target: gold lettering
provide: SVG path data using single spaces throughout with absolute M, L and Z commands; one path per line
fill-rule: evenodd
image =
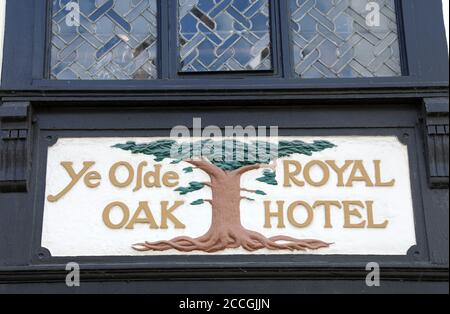
M 338 180 L 337 185 L 337 187 L 344 187 L 344 173 L 353 163 L 353 161 L 347 159 L 342 167 L 337 166 L 336 161 L 332 160 L 327 160 L 326 163 L 336 172 Z
M 146 187 L 150 188 L 157 187 L 161 187 L 160 176 L 160 171 L 162 166 L 158 164 L 159 165 L 155 165 L 155 171 L 150 171 L 145 174 L 144 179 L 144 183 Z
M 174 187 L 178 185 L 179 181 L 179 175 L 175 172 L 170 171 L 170 172 L 165 173 L 162 179 L 164 185 L 168 187 Z
M 298 201 L 293 203 L 288 207 L 288 219 L 290 223 L 294 226 L 299 228 L 303 228 L 310 225 L 313 220 L 313 217 L 314 213 L 312 207 L 307 203 L 302 201 Z M 300 223 L 295 220 L 294 214 L 294 210 L 300 206 L 301 206 L 305 208 L 307 212 L 307 217 L 304 223 Z
M 109 178 L 111 183 L 116 187 L 123 188 L 128 186 L 132 183 L 134 175 L 134 171 L 132 167 L 129 163 L 122 161 L 114 164 L 111 168 L 109 172 Z M 119 167 L 124 167 L 128 170 L 128 175 L 127 179 L 123 182 L 119 182 L 116 176 L 116 172 Z
M 141 189 L 142 188 L 142 184 L 143 168 L 147 166 L 149 164 L 145 161 L 139 163 L 137 171 L 136 181 L 136 185 L 134 189 L 133 188 L 133 192 L 135 192 Z
M 91 188 L 95 188 L 99 186 L 100 184 L 101 177 L 100 173 L 96 171 L 92 171 L 92 172 L 87 173 L 85 177 L 84 178 L 84 182 L 87 187 Z
M 361 219 L 363 217 L 362 216 L 358 209 L 357 209 L 351 206 L 355 206 L 363 208 L 364 204 L 360 201 L 343 201 L 344 213 L 344 228 L 364 228 L 366 223 L 365 219 L 358 223 L 353 223 L 351 222 L 351 218 L 352 216 L 357 217 Z
M 330 173 L 328 167 L 324 162 L 316 160 L 313 160 L 305 165 L 304 169 L 303 174 L 304 177 L 306 182 L 312 186 L 319 187 L 324 185 L 328 182 Z M 323 174 L 322 178 L 320 181 L 316 182 L 311 178 L 311 168 L 315 166 L 317 166 L 322 169 L 322 174 Z
M 95 163 L 96 162 L 90 161 L 86 161 L 88 162 L 83 162 L 83 167 L 81 171 L 77 173 L 74 171 L 73 166 L 73 162 L 62 162 L 60 163 L 61 165 L 66 171 L 69 175 L 71 179 L 71 181 L 61 192 L 56 195 L 49 195 L 46 199 L 50 202 L 55 202 L 57 201 L 71 190 L 78 182 L 83 176 Z
M 149 224 L 150 229 L 158 229 L 158 226 L 153 216 L 149 207 L 148 202 L 140 202 L 138 208 L 134 214 L 130 221 L 126 227 L 126 229 L 134 229 L 134 225 L 139 223 L 140 224 Z M 140 218 L 138 217 L 142 214 L 140 213 L 143 212 L 145 216 L 145 218 Z
M 272 228 L 271 222 L 271 218 L 274 217 L 278 218 L 278 221 L 277 228 L 285 228 L 283 213 L 284 201 L 276 201 L 278 209 L 277 212 L 271 212 L 270 205 L 271 205 L 271 201 L 264 201 L 265 213 L 265 221 L 264 228 Z
M 178 220 L 172 213 L 172 212 L 180 206 L 184 204 L 184 202 L 182 201 L 176 201 L 172 207 L 168 208 L 168 203 L 170 203 L 166 201 L 162 201 L 161 204 L 161 229 L 168 229 L 167 221 L 170 220 L 174 223 L 175 227 L 175 229 L 184 229 L 185 225 Z
M 374 185 L 369 176 L 365 168 L 362 160 L 356 160 L 352 169 L 352 171 L 347 182 L 346 186 L 349 187 L 353 187 L 353 182 L 357 181 L 361 182 L 365 182 L 367 187 L 373 187 Z M 357 175 L 359 171 L 360 175 Z
M 325 221 L 324 228 L 333 228 L 332 224 L 331 223 L 331 207 L 334 206 L 340 209 L 343 207 L 339 201 L 322 201 L 318 200 L 320 201 L 316 201 L 313 206 L 315 208 L 320 206 L 324 206 L 325 212 Z
M 124 203 L 120 202 L 113 202 L 106 206 L 103 212 L 102 218 L 104 223 L 108 228 L 113 229 L 121 229 L 127 222 L 129 218 L 130 212 L 129 214 L 129 209 Z M 110 219 L 110 213 L 112 209 L 118 207 L 122 210 L 123 216 L 122 220 L 117 224 L 113 224 Z
M 374 160 L 375 174 L 375 185 L 378 187 L 391 187 L 395 185 L 395 179 L 393 179 L 388 182 L 382 182 L 381 175 L 381 161 L 379 160 Z
M 381 224 L 377 224 L 374 222 L 373 203 L 375 202 L 371 201 L 366 201 L 367 215 L 367 228 L 376 229 L 385 229 L 390 221 L 386 220 L 382 223 Z
M 290 160 L 285 160 L 284 162 L 283 160 L 284 170 L 284 187 L 291 187 L 290 179 L 297 186 L 302 187 L 306 184 L 302 181 L 297 179 L 296 176 L 300 174 L 302 169 L 302 167 L 300 163 L 296 161 Z M 295 166 L 295 170 L 291 173 L 289 169 L 290 168 L 290 164 L 291 165 Z

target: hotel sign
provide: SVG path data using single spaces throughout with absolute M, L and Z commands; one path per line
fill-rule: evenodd
M 416 245 L 407 148 L 394 137 L 353 137 L 282 137 L 266 142 L 251 140 L 193 141 L 188 144 L 167 138 L 61 138 L 48 151 L 46 186 L 42 236 L 42 246 L 48 249 L 53 256 L 100 256 L 229 254 L 320 254 L 405 255 L 410 247 Z M 236 158 L 237 146 L 247 154 L 242 158 Z M 196 147 L 202 152 L 200 158 L 193 153 Z M 265 145 L 262 155 L 259 147 Z M 216 153 L 219 146 L 221 154 Z

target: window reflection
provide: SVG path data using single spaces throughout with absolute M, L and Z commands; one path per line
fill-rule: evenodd
M 272 68 L 271 59 L 269 17 L 269 0 L 179 0 L 179 43 L 181 68 L 182 72 L 233 71 L 269 70 Z
M 156 16 L 157 0 L 122 0 L 118 1 L 110 0 L 53 0 L 51 60 L 51 78 L 63 80 L 116 80 L 139 79 L 152 79 L 157 78 L 156 58 L 157 52 L 157 20 Z
M 401 75 L 398 33 L 394 0 L 294 0 L 290 0 L 291 22 L 291 34 L 295 69 L 295 73 L 302 78 L 315 78 L 388 77 Z

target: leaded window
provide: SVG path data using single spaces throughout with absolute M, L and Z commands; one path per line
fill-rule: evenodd
M 182 72 L 235 71 L 268 70 L 272 68 L 270 43 L 269 0 L 179 0 L 178 10 L 179 26 L 179 49 L 180 67 Z
M 373 77 L 401 76 L 399 42 L 397 30 L 397 23 L 394 0 L 289 0 L 291 15 L 291 35 L 295 72 L 301 78 Z
M 53 0 L 51 54 L 51 78 L 55 79 L 74 80 L 78 79 L 87 80 L 106 80 L 153 79 L 157 77 L 157 66 L 156 62 L 157 50 L 157 0 L 152 0 Z
M 253 75 L 257 78 L 337 78 L 392 77 L 402 75 L 401 41 L 399 36 L 396 0 L 48 0 L 51 5 L 52 23 L 49 42 L 50 50 L 48 78 L 59 80 L 147 80 L 189 78 L 208 78 L 210 73 L 220 73 L 219 77 L 239 77 Z

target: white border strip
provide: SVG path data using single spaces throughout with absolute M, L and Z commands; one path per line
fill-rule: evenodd
M 446 33 L 447 43 L 447 47 L 449 50 L 449 0 L 442 0 L 443 4 L 444 20 Z
M 7 0 L 0 0 L 0 86 L 1 84 L 2 75 L 3 55 L 3 47 L 4 39 L 5 21 L 6 1 Z

